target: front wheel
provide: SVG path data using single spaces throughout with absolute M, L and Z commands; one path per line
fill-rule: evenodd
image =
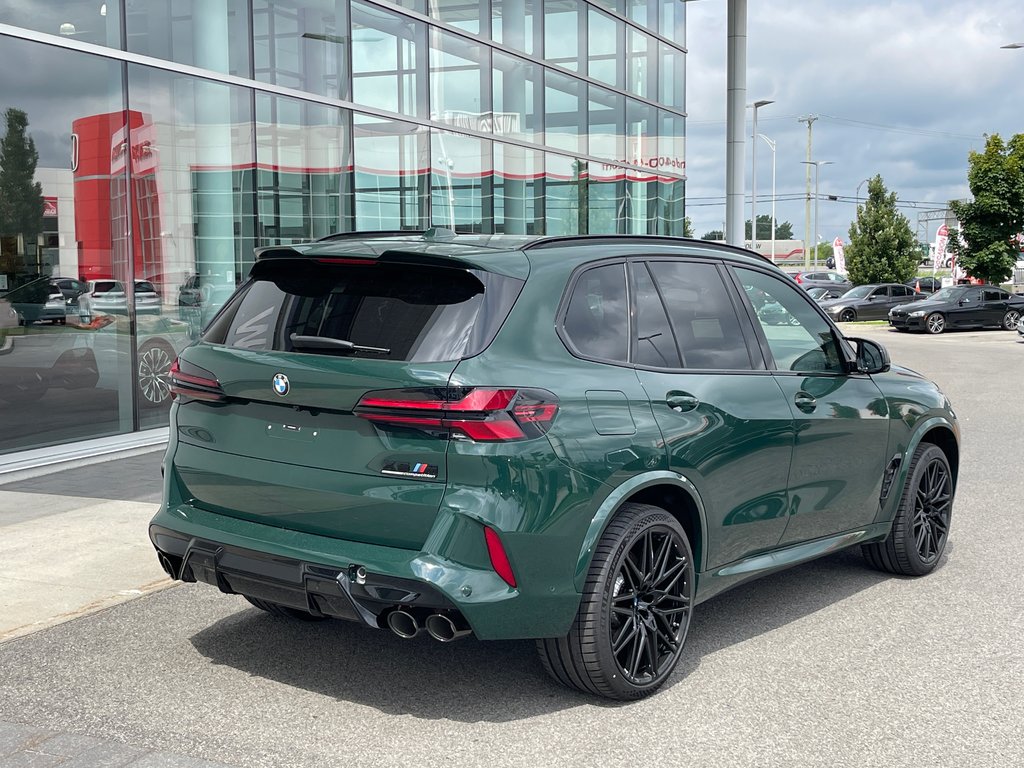
M 839 320 L 841 322 L 853 322 L 856 318 L 855 311 L 848 309 L 843 311 L 840 315 Z
M 925 320 L 925 329 L 930 334 L 936 335 L 944 332 L 946 322 L 944 316 L 940 313 L 932 313 L 927 316 Z
M 1010 309 L 1005 313 L 1002 322 L 1002 328 L 1005 330 L 1015 330 L 1022 314 L 1017 310 Z
M 680 523 L 666 511 L 654 506 L 626 503 L 619 509 L 598 543 L 587 576 L 578 613 L 569 634 L 565 638 L 538 640 L 537 649 L 547 672 L 558 681 L 581 691 L 619 700 L 635 700 L 651 694 L 667 680 L 678 662 L 690 624 L 694 584 L 694 566 L 690 543 Z
M 922 443 L 918 447 L 909 466 L 907 478 L 889 537 L 884 541 L 864 545 L 862 549 L 866 559 L 875 568 L 899 575 L 918 576 L 928 574 L 936 567 L 947 543 L 954 493 L 953 477 L 946 455 L 937 445 Z

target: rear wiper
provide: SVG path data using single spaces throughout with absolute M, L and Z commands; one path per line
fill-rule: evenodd
M 289 335 L 294 348 L 368 352 L 382 354 L 389 354 L 391 350 L 387 348 L 359 345 L 347 340 L 338 339 L 330 337 L 302 335 L 294 334 Z

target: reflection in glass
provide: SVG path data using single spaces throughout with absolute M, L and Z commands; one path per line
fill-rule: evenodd
M 547 69 L 545 77 L 545 133 L 547 146 L 566 150 L 575 153 L 585 153 L 587 144 L 586 138 L 586 112 L 583 105 L 586 83 L 573 78 Z
M 626 8 L 626 14 L 629 19 L 645 27 L 649 26 L 648 22 L 649 14 L 649 6 L 652 0 L 625 0 Z M 651 14 L 651 19 L 653 22 L 653 14 Z
M 543 142 L 543 130 L 537 110 L 540 95 L 541 81 L 540 76 L 541 68 L 537 65 L 497 51 L 493 51 L 493 120 L 492 129 L 495 136 L 509 136 L 526 141 Z
M 411 229 L 422 230 L 427 228 L 427 195 L 429 136 L 425 129 L 410 123 L 379 119 L 356 113 L 354 117 L 355 199 L 355 230 L 388 230 Z
M 629 91 L 638 96 L 645 98 L 654 99 L 656 92 L 658 43 L 653 38 L 631 28 L 628 33 L 627 70 L 627 86 Z
M 482 139 L 444 131 L 431 131 L 431 225 L 444 227 L 459 232 L 493 232 L 492 203 L 491 142 Z
M 541 13 L 537 10 L 544 0 L 491 0 L 492 34 L 494 40 L 516 50 L 529 54 L 533 54 L 541 49 L 540 32 Z
M 652 106 L 627 98 L 626 117 L 626 129 L 627 161 L 641 167 L 651 168 L 656 167 L 658 151 L 657 130 L 655 116 L 657 110 Z
M 489 77 L 486 66 L 482 66 L 487 51 L 484 47 L 465 38 L 432 28 L 430 49 L 431 95 L 431 113 L 432 119 L 475 130 L 488 130 L 491 117 L 489 106 L 490 90 L 484 77 Z
M 339 99 L 349 99 L 349 78 L 347 70 L 349 44 L 347 3 L 318 0 L 253 0 L 254 72 L 257 80 Z
M 426 25 L 368 3 L 352 2 L 352 29 L 353 102 L 397 113 L 426 117 L 427 111 L 424 73 L 428 71 L 426 37 Z
M 60 35 L 71 40 L 116 48 L 121 48 L 120 2 L 101 3 L 90 0 L 63 0 L 59 2 L 8 2 L 0 4 L 0 23 L 21 27 L 53 35 Z
M 546 152 L 545 159 L 546 168 L 545 179 L 545 217 L 546 235 L 565 235 L 585 233 L 588 216 L 588 201 L 587 192 L 588 180 L 587 162 L 570 157 Z
M 261 245 L 285 244 L 320 238 L 333 233 L 352 230 L 351 197 L 350 191 L 352 164 L 346 111 L 337 108 L 259 93 L 256 97 L 257 177 L 258 207 Z
M 667 106 L 682 110 L 684 106 L 685 92 L 685 54 L 660 42 L 660 84 L 659 99 L 661 103 Z
M 687 0 L 661 0 L 660 7 L 660 32 L 662 36 L 680 45 L 685 45 L 685 9 Z
M 625 99 L 623 95 L 592 85 L 588 88 L 589 96 L 589 152 L 592 155 L 622 162 L 625 158 L 625 144 L 624 127 Z
M 479 36 L 481 29 L 480 21 L 482 13 L 481 0 L 428 0 L 429 16 Z
M 128 51 L 241 77 L 250 77 L 249 41 L 250 37 L 249 10 L 246 0 L 176 0 L 173 4 L 164 0 L 133 0 L 127 4 L 126 25 Z M 117 1 L 103 4 L 109 10 L 117 7 Z
M 623 48 L 621 42 L 624 24 L 595 9 L 590 9 L 588 14 L 589 24 L 587 33 L 588 45 L 588 75 L 592 78 L 617 87 L 621 87 L 617 52 Z
M 494 208 L 495 232 L 510 234 L 544 234 L 543 208 L 544 157 L 542 152 L 495 142 L 494 147 Z
M 585 17 L 581 12 L 581 3 L 577 0 L 544 0 L 544 23 L 545 33 L 544 56 L 546 61 L 576 72 L 580 71 L 580 24 Z

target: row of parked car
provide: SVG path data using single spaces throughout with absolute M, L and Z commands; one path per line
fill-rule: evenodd
M 863 320 L 886 320 L 898 331 L 923 331 L 935 335 L 954 328 L 999 328 L 1012 331 L 1017 328 L 1024 313 L 1024 298 L 992 285 L 960 285 L 943 287 L 938 279 L 931 277 L 915 278 L 903 284 L 884 283 L 853 286 L 841 273 L 829 272 L 796 273 L 793 278 L 838 322 Z

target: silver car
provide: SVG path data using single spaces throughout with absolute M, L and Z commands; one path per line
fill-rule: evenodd
M 88 280 L 88 291 L 80 296 L 78 302 L 80 315 L 85 320 L 90 320 L 94 313 L 103 314 L 127 314 L 127 298 L 124 284 L 120 281 L 111 279 Z M 150 281 L 135 280 L 134 285 L 136 314 L 161 314 L 161 298 Z

